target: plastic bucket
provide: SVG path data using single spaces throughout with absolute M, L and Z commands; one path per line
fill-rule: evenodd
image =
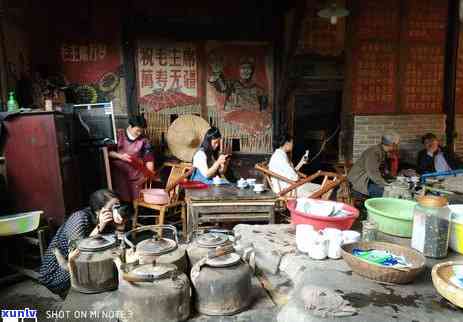
M 457 205 L 450 205 L 449 207 L 452 213 L 450 237 L 449 246 L 453 251 L 463 254 L 463 204 L 459 204 Z
M 365 207 L 367 208 L 369 220 L 372 220 L 378 224 L 378 230 L 384 233 L 401 237 L 412 238 L 413 214 L 416 202 L 402 199 L 390 198 L 370 198 L 365 203 Z
M 291 214 L 292 223 L 297 225 L 300 224 L 305 224 L 312 225 L 315 230 L 321 230 L 327 228 L 335 228 L 341 230 L 347 230 L 351 228 L 354 222 L 359 215 L 358 209 L 349 205 L 341 203 L 336 203 L 332 201 L 317 200 L 317 202 L 336 204 L 341 204 L 342 208 L 341 209 L 349 213 L 349 215 L 336 217 L 318 216 L 306 213 L 301 212 L 296 210 L 296 200 L 291 200 L 287 202 L 287 206 Z

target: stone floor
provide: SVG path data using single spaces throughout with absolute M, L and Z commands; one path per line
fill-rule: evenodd
M 291 284 L 300 284 L 331 289 L 348 301 L 358 310 L 358 314 L 351 317 L 343 318 L 342 321 L 363 321 L 367 322 L 402 321 L 423 322 L 446 321 L 463 321 L 463 310 L 456 307 L 441 297 L 434 288 L 431 279 L 431 268 L 438 261 L 427 260 L 425 271 L 411 284 L 403 285 L 380 283 L 367 279 L 355 274 L 343 260 L 332 260 L 316 261 L 309 259 L 305 255 L 295 256 L 295 257 L 286 264 L 295 268 L 304 266 L 305 268 Z M 273 295 L 279 298 L 281 311 L 294 309 L 295 302 L 291 295 L 292 287 L 280 286 L 284 284 L 281 276 L 265 275 L 271 287 L 276 285 Z M 463 255 L 451 254 L 446 260 L 463 260 Z M 315 320 L 302 318 L 290 322 L 317 321 Z M 324 319 L 324 321 L 338 321 L 335 319 Z M 282 318 L 281 322 L 286 321 Z M 283 304 L 286 300 L 287 304 Z
M 282 316 L 296 316 L 291 322 L 303 322 L 320 320 L 306 314 L 297 316 L 297 301 L 291 298 L 291 292 L 295 285 L 311 285 L 333 289 L 345 299 L 358 309 L 358 314 L 352 317 L 340 319 L 326 319 L 322 321 L 354 321 L 377 322 L 391 321 L 428 322 L 441 321 L 450 322 L 463 321 L 463 310 L 454 306 L 441 297 L 434 288 L 431 281 L 430 272 L 431 268 L 437 261 L 428 259 L 425 272 L 419 276 L 415 282 L 407 285 L 394 285 L 375 282 L 356 275 L 343 260 L 333 260 L 315 261 L 310 259 L 305 255 L 295 253 L 285 264 L 293 269 L 286 269 L 292 276 L 282 273 L 276 275 L 268 274 L 262 274 L 259 279 L 253 278 L 254 302 L 248 311 L 229 317 L 210 317 L 198 315 L 193 315 L 189 321 L 196 322 L 257 322 L 276 321 L 283 322 Z M 0 309 L 20 309 L 29 308 L 38 310 L 38 321 L 73 321 L 71 318 L 51 318 L 51 312 L 57 312 L 81 310 L 88 310 L 102 302 L 109 303 L 114 296 L 110 293 L 106 293 L 90 296 L 79 293 L 69 297 L 64 301 L 33 280 L 24 280 L 0 289 Z M 445 260 L 463 260 L 463 256 L 452 253 Z M 97 321 L 89 319 L 74 319 L 81 321 Z M 145 321 L 157 321 L 154 317 Z M 265 285 L 267 290 L 262 289 L 261 285 Z M 291 271 L 299 273 L 292 275 Z
M 30 279 L 24 279 L 8 286 L 0 286 L 0 309 L 5 310 L 23 309 L 28 308 L 37 310 L 38 317 L 38 321 L 47 321 L 47 311 L 59 310 L 63 304 L 63 300 L 58 296 L 49 291 L 49 290 L 35 281 Z

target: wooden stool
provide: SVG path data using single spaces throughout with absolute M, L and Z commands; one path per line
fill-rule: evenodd
M 168 222 L 171 224 L 177 224 L 181 223 L 183 236 L 186 236 L 187 223 L 186 206 L 184 201 L 179 199 L 179 189 L 178 185 L 179 181 L 189 174 L 191 171 L 191 166 L 186 166 L 183 164 L 169 164 L 171 169 L 165 190 L 169 192 L 169 202 L 163 205 L 151 204 L 144 201 L 142 196 L 133 201 L 134 214 L 133 217 L 133 227 L 136 228 L 141 226 L 138 221 L 139 218 L 155 218 L 155 225 L 164 225 L 166 222 L 166 215 L 176 216 L 174 215 L 180 216 L 180 220 L 172 221 Z M 149 215 L 139 215 L 139 207 L 141 207 L 153 210 L 154 213 Z M 152 182 L 147 182 L 146 188 L 151 188 Z

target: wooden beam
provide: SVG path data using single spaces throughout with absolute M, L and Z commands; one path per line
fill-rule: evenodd
M 7 99 L 8 83 L 7 85 L 8 79 L 7 72 L 8 68 L 7 49 L 5 43 L 4 21 L 5 21 L 6 10 L 4 0 L 0 0 L 0 104 L 0 111 L 2 111 L 3 103 L 6 108 Z
M 289 96 L 289 67 L 292 60 L 296 52 L 298 43 L 301 35 L 303 22 L 305 17 L 307 0 L 298 0 L 294 9 L 293 17 L 292 22 L 290 26 L 290 32 L 287 40 L 285 39 L 284 43 L 285 47 L 284 56 L 282 67 L 282 74 L 280 86 L 280 106 L 286 106 L 287 101 Z
M 134 17 L 131 15 L 132 9 L 131 1 L 127 0 L 122 7 L 123 12 L 121 14 L 122 18 L 123 16 L 121 39 L 122 44 L 123 66 L 123 70 L 126 83 L 127 112 L 129 116 L 138 114 L 138 107 L 136 75 L 135 58 L 136 60 L 136 49 L 134 27 Z
M 456 82 L 456 74 L 458 59 L 459 33 L 460 26 L 459 17 L 459 6 L 460 0 L 449 0 L 448 9 L 448 18 L 445 59 L 444 70 L 444 107 L 446 115 L 446 130 L 447 146 L 451 152 L 454 152 L 454 143 L 455 121 L 455 115 L 456 111 L 455 106 Z

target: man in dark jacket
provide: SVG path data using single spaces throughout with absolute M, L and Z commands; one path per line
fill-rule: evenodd
M 442 147 L 440 146 L 436 136 L 432 133 L 428 133 L 422 137 L 422 142 L 425 148 L 418 153 L 418 161 L 417 159 L 418 172 L 421 174 L 430 173 L 440 171 L 449 171 L 458 168 L 458 163 L 456 159 Z

